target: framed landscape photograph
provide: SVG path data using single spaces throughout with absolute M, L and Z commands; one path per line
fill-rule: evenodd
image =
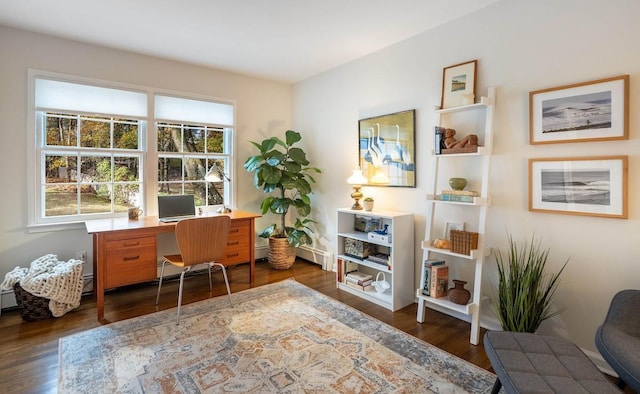
M 529 211 L 616 218 L 627 218 L 627 200 L 628 156 L 605 156 L 601 157 L 529 159 Z
M 464 230 L 464 222 L 452 222 L 448 221 L 446 222 L 445 223 L 445 230 L 443 235 L 444 239 L 449 240 L 451 240 L 451 230 L 455 230 L 462 231 Z
M 546 89 L 529 92 L 529 102 L 530 144 L 544 144 L 628 139 L 628 95 L 629 75 L 625 75 L 616 77 Z
M 362 173 L 368 180 L 366 185 L 375 186 L 416 187 L 415 144 L 415 110 L 405 111 L 359 120 L 359 137 L 358 141 L 359 163 Z
M 477 67 L 477 60 L 467 62 L 458 64 L 444 68 L 443 73 L 441 104 L 441 109 L 456 107 L 463 105 L 464 96 L 469 94 L 473 95 L 471 102 L 472 104 L 475 96 Z

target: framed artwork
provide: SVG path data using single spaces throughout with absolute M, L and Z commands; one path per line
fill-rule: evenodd
M 464 222 L 451 222 L 447 221 L 446 223 L 445 221 L 445 230 L 443 235 L 444 239 L 449 240 L 451 240 L 451 230 L 455 230 L 462 231 L 464 230 Z
M 416 187 L 415 142 L 415 109 L 396 113 L 359 120 L 359 137 L 358 141 L 359 163 L 363 175 L 368 181 L 365 185 L 376 186 Z
M 628 95 L 629 75 L 624 75 L 616 77 L 540 90 L 529 92 L 529 102 L 530 144 L 544 144 L 628 139 Z
M 602 156 L 604 157 L 560 158 L 529 159 L 529 211 L 616 218 L 627 218 L 627 200 L 628 156 Z
M 444 68 L 443 73 L 441 104 L 441 109 L 456 107 L 469 104 L 473 104 L 475 95 L 476 86 L 477 60 L 466 62 Z

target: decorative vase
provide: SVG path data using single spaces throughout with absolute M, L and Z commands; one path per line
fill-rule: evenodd
M 455 190 L 462 190 L 466 187 L 467 183 L 467 179 L 465 178 L 458 178 L 454 177 L 449 179 L 449 186 Z
M 363 200 L 363 206 L 365 211 L 372 211 L 374 205 L 374 201 L 369 201 L 365 200 L 364 202 Z
M 287 238 L 280 238 L 271 236 L 269 239 L 268 261 L 272 268 L 278 270 L 285 270 L 291 268 L 295 261 L 296 255 L 296 249 L 289 243 Z
M 471 295 L 470 291 L 464 288 L 464 285 L 468 282 L 461 280 L 457 280 L 453 279 L 454 287 L 448 290 L 448 295 L 450 300 L 454 303 L 462 305 L 466 305 L 470 299 Z

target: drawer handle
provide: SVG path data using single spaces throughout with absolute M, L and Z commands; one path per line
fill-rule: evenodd
M 230 233 L 237 233 L 239 232 L 239 228 L 232 228 L 231 230 L 230 228 Z
M 124 242 L 123 245 L 128 247 L 129 246 L 137 246 L 141 243 L 138 241 L 134 241 L 136 242 Z
M 240 253 L 236 253 L 232 254 L 227 254 L 227 258 L 237 257 L 239 254 Z
M 232 242 L 228 242 L 227 245 L 229 246 L 234 245 L 238 245 L 239 243 L 239 241 L 236 241 Z
M 126 261 L 138 260 L 140 257 L 140 255 L 135 255 L 137 256 L 127 256 L 123 257 L 123 260 Z

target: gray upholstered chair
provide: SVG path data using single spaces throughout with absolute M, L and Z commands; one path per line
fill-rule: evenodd
M 595 338 L 596 346 L 604 358 L 619 376 L 618 387 L 623 388 L 627 385 L 640 394 L 640 290 L 624 290 L 617 293 L 612 300 L 604 323 L 598 328 Z

